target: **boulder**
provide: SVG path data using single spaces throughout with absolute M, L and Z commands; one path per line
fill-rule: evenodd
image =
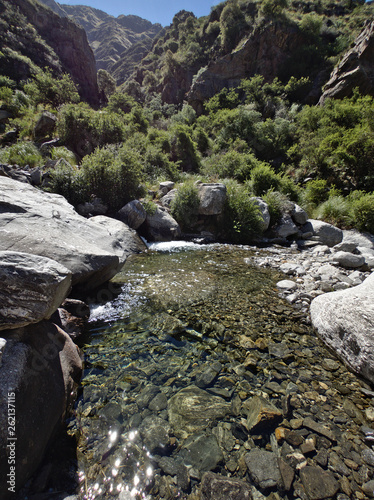
M 143 223 L 146 219 L 147 213 L 142 203 L 138 200 L 132 200 L 119 210 L 117 213 L 118 218 L 125 223 L 131 228 L 135 230 L 139 228 Z
M 202 476 L 201 486 L 202 500 L 248 500 L 252 499 L 252 489 L 250 485 L 247 481 L 230 477 L 224 476 L 211 472 L 207 472 Z
M 175 183 L 171 181 L 166 181 L 164 182 L 160 182 L 159 187 L 159 192 L 161 196 L 166 195 L 169 191 L 173 189 L 175 185 Z
M 35 140 L 38 141 L 51 137 L 54 131 L 57 121 L 57 117 L 52 113 L 47 111 L 43 111 L 36 124 L 34 128 L 33 135 Z
M 270 223 L 270 215 L 268 207 L 268 205 L 265 201 L 258 197 L 252 197 L 251 200 L 260 210 L 262 218 L 263 223 L 262 221 L 261 228 L 262 232 L 266 231 L 269 227 Z
M 343 239 L 342 243 L 352 244 L 355 248 L 362 247 L 368 248 L 370 249 L 374 249 L 374 235 L 367 233 L 361 233 L 355 230 L 343 230 Z M 340 249 L 343 250 L 343 248 Z
M 374 377 L 374 272 L 362 284 L 345 290 L 324 294 L 314 299 L 311 304 L 310 311 L 313 325 L 317 330 L 320 337 L 330 348 L 341 359 L 354 371 L 373 383 Z
M 9 456 L 12 452 L 10 446 L 15 445 L 15 488 L 22 486 L 39 465 L 51 439 L 64 421 L 67 409 L 74 401 L 75 390 L 80 379 L 82 367 L 78 349 L 66 333 L 48 321 L 13 330 L 7 330 L 2 332 L 6 342 L 0 369 L 0 450 L 8 450 Z M 10 467 L 7 456 L 3 451 L 0 455 L 0 489 L 3 493 L 7 491 L 6 479 Z M 16 441 L 9 440 L 9 425 L 15 428 Z M 14 416 L 15 420 L 9 421 L 8 416 Z
M 87 202 L 83 204 L 79 204 L 77 207 L 77 212 L 81 215 L 85 217 L 93 216 L 98 215 L 105 215 L 108 211 L 108 206 L 104 204 L 100 198 L 95 197 L 91 202 Z
M 177 189 L 172 189 L 165 195 L 160 199 L 160 201 L 163 207 L 170 208 L 172 203 L 175 198 L 177 194 Z
M 361 255 L 357 255 L 349 252 L 343 251 L 339 251 L 332 255 L 331 260 L 338 263 L 341 266 L 349 269 L 362 267 L 365 263 L 365 257 Z
M 308 216 L 307 212 L 298 205 L 294 203 L 294 207 L 292 210 L 290 214 L 292 218 L 292 219 L 296 224 L 303 225 L 307 222 L 308 218 Z
M 1 284 L 0 295 L 0 330 L 12 328 L 17 328 L 49 318 L 67 296 L 71 288 L 71 273 L 67 268 L 48 258 L 24 253 L 4 251 L 0 253 L 0 280 Z
M 220 397 L 209 394 L 208 392 L 195 386 L 191 385 L 181 390 L 168 401 L 168 409 L 169 421 L 174 433 L 178 437 L 185 438 L 198 431 L 206 429 L 207 425 L 213 421 L 218 419 L 222 419 L 230 410 L 230 405 Z
M 149 241 L 170 241 L 178 238 L 181 234 L 181 230 L 179 225 L 171 215 L 165 209 L 161 207 L 157 207 L 155 213 L 151 215 L 148 213 L 146 219 L 141 229 L 144 230 L 145 236 Z
M 198 193 L 200 201 L 199 210 L 199 214 L 204 215 L 218 215 L 222 213 L 224 205 L 226 198 L 226 194 L 227 190 L 225 185 L 220 183 L 202 183 L 198 185 Z
M 286 238 L 293 235 L 297 235 L 299 231 L 298 227 L 296 226 L 291 217 L 291 216 L 287 215 L 283 215 L 274 230 L 277 236 L 282 238 Z
M 332 247 L 340 243 L 343 238 L 343 234 L 342 230 L 328 223 L 319 220 L 309 219 L 307 223 L 303 227 L 303 232 L 307 232 L 312 231 L 314 236 L 313 235 L 313 239 L 323 245 L 328 245 L 326 246 Z
M 44 192 L 27 184 L 21 183 L 5 177 L 0 177 L 0 228 L 2 235 L 0 242 L 0 251 L 11 251 L 24 252 L 51 258 L 64 266 L 72 272 L 72 285 L 79 284 L 82 289 L 91 289 L 112 278 L 123 264 L 126 258 L 133 251 L 125 246 L 130 241 L 123 236 L 127 230 L 126 226 L 118 221 L 114 221 L 117 229 L 113 230 L 111 224 L 112 219 L 106 218 L 100 221 L 87 219 L 77 214 L 74 209 L 62 196 Z M 123 231 L 118 228 L 120 223 Z

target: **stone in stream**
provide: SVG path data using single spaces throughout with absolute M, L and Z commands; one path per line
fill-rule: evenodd
M 307 223 L 303 227 L 303 232 L 309 231 L 313 231 L 313 239 L 323 245 L 327 245 L 328 247 L 332 247 L 340 243 L 343 239 L 343 234 L 342 230 L 328 223 L 324 222 L 320 220 L 309 219 Z
M 131 228 L 136 230 L 142 225 L 146 218 L 147 213 L 142 203 L 138 200 L 132 200 L 123 207 L 117 212 L 117 216 L 121 221 L 125 223 Z
M 183 458 L 184 462 L 187 466 L 191 466 L 196 469 L 203 472 L 214 470 L 223 459 L 223 454 L 214 434 L 199 433 L 191 436 L 185 441 L 179 455 Z
M 220 397 L 211 395 L 206 391 L 195 386 L 191 385 L 181 390 L 168 400 L 168 409 L 169 421 L 175 435 L 181 438 L 185 438 L 198 431 L 205 429 L 209 423 L 218 419 L 222 419 L 230 410 L 230 404 L 226 402 Z
M 331 260 L 338 263 L 341 266 L 345 268 L 350 269 L 362 267 L 365 263 L 365 257 L 361 255 L 357 255 L 349 252 L 343 251 L 339 251 L 331 256 Z
M 247 415 L 247 427 L 250 432 L 254 434 L 264 432 L 269 432 L 283 419 L 282 412 L 275 407 L 271 402 L 260 396 L 255 396 L 243 402 L 243 408 Z
M 283 484 L 278 462 L 278 458 L 276 454 L 259 448 L 253 448 L 249 453 L 245 455 L 245 460 L 251 479 L 254 481 L 255 485 L 261 489 L 266 489 L 275 487 L 282 488 Z
M 170 428 L 169 424 L 164 420 L 156 416 L 150 415 L 143 420 L 139 428 L 139 431 L 143 439 L 144 444 L 147 449 L 151 453 L 165 454 L 170 444 L 169 432 Z
M 221 214 L 223 209 L 226 198 L 226 192 L 227 190 L 225 185 L 221 183 L 199 183 L 198 186 L 198 194 L 200 201 L 198 212 L 202 215 L 217 215 Z
M 339 489 L 339 484 L 332 474 L 318 467 L 312 466 L 306 466 L 300 470 L 300 477 L 309 500 L 321 500 L 332 497 L 336 494 Z
M 223 476 L 212 472 L 207 472 L 202 476 L 201 488 L 202 500 L 252 500 L 252 489 L 249 483 L 246 481 L 230 477 Z
M 181 229 L 179 225 L 167 211 L 164 207 L 157 207 L 153 214 L 147 214 L 145 222 L 142 224 L 141 229 L 148 241 L 169 241 L 177 239 L 181 234 Z

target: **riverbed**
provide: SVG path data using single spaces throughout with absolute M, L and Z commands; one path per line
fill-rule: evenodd
M 341 498 L 367 498 L 360 488 L 372 478 L 374 462 L 370 463 L 370 431 L 365 414 L 370 414 L 372 394 L 369 387 L 352 374 L 324 347 L 310 327 L 308 317 L 280 297 L 276 285 L 282 274 L 269 269 L 262 269 L 249 264 L 254 248 L 225 245 L 173 244 L 153 244 L 146 253 L 131 257 L 109 287 L 110 293 L 116 289 L 116 297 L 108 303 L 91 305 L 92 312 L 89 334 L 84 343 L 85 367 L 81 395 L 76 405 L 74 418 L 69 422 L 69 432 L 78 438 L 78 499 L 122 499 L 201 498 L 201 480 L 208 471 L 250 486 L 253 498 L 264 498 L 275 491 L 280 498 L 309 498 L 304 472 L 314 467 L 325 471 Z M 248 459 L 253 450 L 260 450 L 284 461 L 293 470 L 290 485 L 275 466 L 266 483 L 258 478 Z M 254 397 L 261 403 L 263 425 L 251 427 Z

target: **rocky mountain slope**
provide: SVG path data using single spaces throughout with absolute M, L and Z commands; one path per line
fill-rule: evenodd
M 116 71 L 114 76 L 121 77 L 121 84 L 127 75 L 133 70 L 131 54 L 135 53 L 135 59 L 138 63 L 151 48 L 153 39 L 162 29 L 161 24 L 152 24 L 151 22 L 134 15 L 121 15 L 117 18 L 102 11 L 88 6 L 59 4 L 53 0 L 39 0 L 61 16 L 67 16 L 83 27 L 87 33 L 87 37 L 96 59 L 97 69 L 104 69 L 112 72 L 112 66 L 121 60 L 121 69 Z M 135 51 L 128 52 L 134 46 L 136 47 Z M 125 69 L 128 63 L 130 66 L 130 70 Z
M 98 91 L 95 62 L 93 53 L 88 43 L 85 31 L 67 18 L 62 18 L 40 3 L 30 0 L 14 0 L 10 3 L 0 0 L 0 15 L 3 31 L 0 58 L 0 74 L 5 75 L 17 81 L 25 80 L 45 67 L 50 67 L 56 76 L 68 72 L 77 85 L 82 99 L 94 104 L 98 103 Z
M 270 83 L 275 77 L 287 82 L 290 77 L 309 79 L 309 86 L 304 97 L 305 102 L 317 103 L 322 93 L 322 89 L 335 65 L 363 28 L 364 24 L 373 14 L 373 4 L 359 1 L 349 3 L 340 1 L 329 3 L 323 2 L 313 3 L 304 0 L 289 2 L 288 8 L 279 2 L 227 1 L 216 6 L 209 16 L 197 19 L 191 12 L 182 11 L 175 15 L 172 25 L 160 34 L 151 51 L 142 61 L 132 78 L 138 82 L 145 93 L 159 92 L 165 102 L 177 104 L 186 99 L 198 110 L 203 101 L 211 97 L 223 88 L 236 86 L 240 80 L 260 74 Z

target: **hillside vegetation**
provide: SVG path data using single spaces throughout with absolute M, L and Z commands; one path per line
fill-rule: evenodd
M 223 222 L 227 239 L 238 242 L 249 242 L 258 231 L 256 210 L 250 199 L 259 195 L 268 203 L 273 225 L 277 222 L 290 199 L 302 205 L 311 217 L 318 217 L 346 228 L 353 227 L 374 233 L 374 98 L 355 90 L 352 95 L 340 100 L 327 100 L 322 107 L 307 102 L 315 75 L 336 63 L 340 54 L 350 45 L 355 34 L 360 32 L 368 14 L 372 15 L 372 6 L 356 2 L 292 2 L 287 9 L 283 0 L 264 0 L 260 2 L 228 1 L 216 6 L 209 17 L 198 19 L 186 12 L 178 13 L 170 28 L 163 31 L 134 78 L 117 88 L 111 83 L 103 87 L 108 102 L 97 110 L 80 100 L 75 86 L 68 74 L 55 79 L 48 69 L 22 81 L 7 75 L 0 76 L 0 107 L 10 115 L 2 124 L 0 163 L 20 166 L 25 169 L 39 168 L 48 174 L 45 188 L 62 194 L 76 206 L 98 196 L 113 214 L 133 198 L 142 198 L 149 211 L 158 201 L 158 185 L 161 180 L 174 180 L 180 188 L 172 207 L 172 212 L 186 230 L 192 230 L 196 190 L 195 181 L 224 182 L 229 192 Z M 270 80 L 260 73 L 243 78 L 230 88 L 224 87 L 202 102 L 199 108 L 188 103 L 181 90 L 179 102 L 169 102 L 162 97 L 172 74 L 178 82 L 184 68 L 194 82 L 198 80 L 212 48 L 225 55 L 235 52 L 249 32 L 275 24 L 289 24 L 307 40 L 300 50 L 310 52 L 310 64 L 304 64 L 304 56 L 292 54 L 294 64 L 285 72 Z M 35 124 L 46 109 L 56 117 L 56 125 L 41 138 L 35 135 Z M 46 147 L 40 145 L 58 137 Z

